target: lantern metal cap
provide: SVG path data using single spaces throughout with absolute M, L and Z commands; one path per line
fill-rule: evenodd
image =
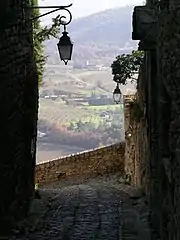
M 62 31 L 62 36 L 61 36 L 58 44 L 56 45 L 61 46 L 65 46 L 73 44 L 69 36 L 68 37 L 68 32 L 64 31 L 63 33 Z
M 121 91 L 118 84 L 117 84 L 116 88 L 114 90 L 113 94 L 121 94 Z

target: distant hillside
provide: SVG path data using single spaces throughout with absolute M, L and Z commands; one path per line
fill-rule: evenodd
M 68 27 L 68 31 L 71 37 L 74 42 L 74 46 L 73 57 L 74 62 L 78 62 L 87 61 L 106 64 L 110 64 L 112 60 L 117 55 L 123 52 L 128 52 L 137 47 L 137 42 L 131 40 L 132 13 L 133 7 L 131 6 L 127 6 L 122 8 L 112 9 L 108 10 L 91 15 L 87 17 L 80 18 L 72 21 L 72 22 Z M 54 64 L 59 63 L 59 58 L 56 47 L 57 39 L 50 39 L 46 44 L 46 53 L 50 56 L 48 60 L 49 64 Z

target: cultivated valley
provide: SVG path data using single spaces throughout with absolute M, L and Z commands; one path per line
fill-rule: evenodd
M 113 102 L 112 93 L 115 87 L 115 83 L 112 80 L 111 70 L 110 66 L 115 57 L 123 52 L 131 52 L 135 45 L 135 43 L 131 41 L 130 30 L 131 25 L 130 18 L 132 11 L 132 7 L 125 7 L 123 8 L 109 10 L 86 17 L 82 19 L 74 20 L 69 31 L 74 41 L 74 51 L 72 61 L 66 66 L 60 62 L 56 46 L 57 39 L 51 39 L 45 43 L 45 52 L 48 57 L 43 78 L 43 83 L 40 90 L 38 133 L 37 162 L 44 161 L 90 149 L 115 143 L 124 139 L 124 133 L 123 104 L 117 105 Z M 129 83 L 121 87 L 122 93 L 132 92 L 135 88 L 134 84 Z M 122 27 L 122 32 L 117 31 L 115 37 L 110 35 L 112 26 L 118 30 L 120 24 Z M 103 19 L 101 26 L 97 27 L 99 19 Z M 87 25 L 87 21 L 92 24 Z M 81 27 L 81 31 L 77 30 Z M 123 31 L 128 28 L 128 31 Z M 128 19 L 126 22 L 124 18 Z

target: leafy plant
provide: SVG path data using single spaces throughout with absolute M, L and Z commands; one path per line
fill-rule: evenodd
M 112 73 L 114 76 L 113 80 L 116 82 L 118 81 L 119 83 L 124 85 L 127 83 L 127 79 L 131 79 L 133 81 L 138 79 L 134 78 L 134 75 L 137 74 L 142 63 L 144 58 L 144 52 L 142 51 L 132 51 L 132 53 L 130 54 L 125 54 L 119 55 L 117 56 L 115 62 L 114 60 L 111 66 L 112 70 Z
M 39 78 L 39 82 L 40 86 L 42 84 L 42 80 L 44 68 L 44 65 L 47 57 L 44 54 L 44 44 L 43 46 L 44 41 L 50 39 L 51 36 L 56 38 L 58 37 L 58 33 L 60 30 L 60 17 L 59 15 L 55 18 L 52 19 L 52 24 L 50 27 L 44 26 L 46 27 L 42 27 L 40 24 L 40 19 L 38 18 L 39 14 L 40 14 L 39 9 L 33 9 L 33 19 L 34 17 L 33 24 L 33 35 L 34 51 L 37 68 Z M 38 0 L 30 0 L 31 6 L 38 6 Z

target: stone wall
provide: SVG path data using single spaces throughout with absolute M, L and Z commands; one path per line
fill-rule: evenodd
M 145 150 L 147 150 L 145 159 L 141 158 L 141 162 L 145 162 L 146 176 L 146 194 L 151 210 L 151 221 L 155 234 L 152 239 L 176 240 L 180 239 L 180 232 L 179 227 L 180 217 L 179 213 L 180 209 L 180 190 L 179 192 L 180 179 L 179 175 L 180 169 L 179 165 L 180 153 L 180 79 L 180 39 L 179 35 L 180 27 L 180 9 L 178 5 L 175 1 L 170 1 L 170 8 L 162 8 L 158 16 L 158 28 L 157 44 L 155 49 L 146 52 L 146 59 L 145 74 L 141 81 L 145 83 L 144 87 L 140 89 L 146 93 L 145 107 L 146 111 L 145 117 L 146 121 L 145 128 L 146 133 L 141 140 L 138 140 L 140 146 L 147 142 Z
M 121 171 L 123 174 L 124 164 L 124 156 L 125 146 L 123 142 L 117 144 L 97 149 L 90 151 L 83 152 L 78 154 L 65 157 L 54 160 L 49 162 L 41 163 L 36 165 L 36 183 L 48 183 L 57 181 L 63 178 L 76 177 L 84 178 L 84 176 L 88 176 L 114 172 Z
M 133 108 L 129 106 L 126 112 L 128 113 L 131 120 L 129 124 L 133 126 L 132 135 L 129 141 L 129 153 L 127 148 L 125 156 L 129 157 L 130 167 L 125 169 L 132 175 L 132 184 L 138 185 L 136 179 L 138 179 L 140 185 L 145 188 L 146 195 L 151 209 L 150 217 L 153 230 L 152 239 L 175 240 L 180 240 L 180 230 L 179 226 L 180 220 L 180 193 L 179 189 L 180 181 L 180 166 L 179 162 L 180 156 L 180 46 L 180 10 L 178 1 L 161 1 L 166 3 L 166 7 L 160 6 L 158 14 L 158 27 L 157 44 L 153 50 L 147 50 L 145 53 L 145 63 L 140 75 L 138 86 L 139 87 L 135 98 L 139 105 L 141 105 L 142 112 L 138 121 L 134 121 L 131 117 Z M 125 158 L 125 166 L 126 164 L 127 158 Z
M 0 33 L 0 101 L 2 105 L 1 108 L 1 128 L 0 132 L 1 140 L 0 182 L 1 195 L 0 200 L 0 220 L 1 230 L 11 227 L 11 223 L 22 217 L 27 211 L 29 205 L 29 201 L 33 193 L 34 167 L 35 169 L 34 156 L 31 152 L 31 144 L 32 138 L 36 136 L 36 122 L 37 100 L 37 78 L 36 69 L 33 54 L 32 22 L 29 21 L 31 10 L 26 8 L 30 5 L 28 0 L 9 0 L 0 2 L 0 18 L 1 22 Z
M 179 1 L 170 1 L 171 10 L 163 10 L 159 18 L 160 29 L 158 38 L 159 42 L 158 46 L 159 52 L 159 74 L 162 88 L 160 94 L 161 100 L 159 106 L 160 115 L 159 116 L 159 120 L 162 124 L 159 130 L 159 137 L 161 140 L 159 143 L 159 167 L 161 170 L 159 177 L 161 177 L 161 183 L 162 207 L 160 211 L 162 222 L 160 232 L 162 239 L 171 239 L 173 240 L 180 239 L 180 230 L 179 226 L 180 220 L 180 178 L 180 109 L 180 38 L 179 34 L 180 28 L 180 14 Z
M 130 176 L 131 185 L 143 188 L 148 196 L 148 185 L 149 187 L 148 178 L 148 158 L 147 125 L 145 115 L 146 115 L 145 94 L 144 84 L 145 78 L 145 70 L 143 65 L 140 70 L 139 77 L 137 83 L 137 92 L 132 95 L 124 95 L 124 112 L 125 134 L 125 164 L 124 166 L 125 174 Z
M 125 135 L 125 151 L 124 172 L 126 177 L 131 185 L 141 188 L 146 195 L 148 202 L 150 198 L 150 175 L 149 152 L 148 133 L 147 116 L 148 106 L 146 105 L 147 101 L 146 90 L 146 81 L 147 83 L 146 74 L 146 67 L 144 63 L 141 67 L 139 75 L 137 82 L 137 93 L 130 95 L 124 95 L 124 113 Z
M 136 177 L 136 171 L 135 167 L 136 161 L 136 151 L 135 146 L 136 140 L 135 142 L 136 135 L 135 133 L 136 125 L 132 117 L 131 106 L 134 101 L 135 97 L 135 95 L 125 95 L 124 98 L 124 118 L 125 138 L 125 159 L 124 170 L 126 174 L 126 175 L 130 177 L 131 185 L 135 186 L 136 184 L 137 186 Z

